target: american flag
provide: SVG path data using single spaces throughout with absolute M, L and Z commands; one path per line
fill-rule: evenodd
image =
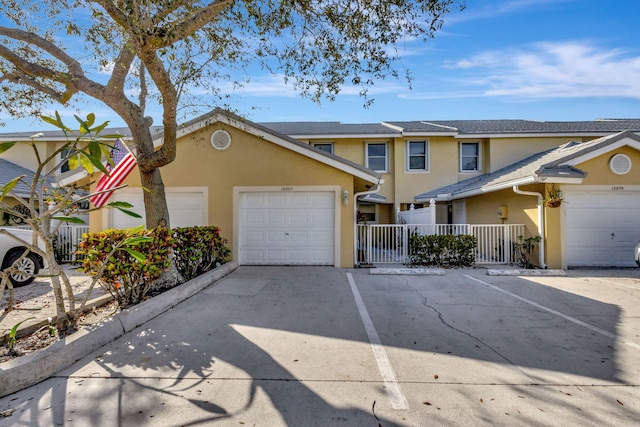
M 94 192 L 98 192 L 114 188 L 120 185 L 137 164 L 135 157 L 127 149 L 121 139 L 117 139 L 111 152 L 112 159 L 115 166 L 112 170 L 108 164 L 106 169 L 110 170 L 109 175 L 103 174 L 98 181 Z M 114 191 L 108 191 L 91 197 L 91 201 L 95 207 L 103 207 L 113 192 Z

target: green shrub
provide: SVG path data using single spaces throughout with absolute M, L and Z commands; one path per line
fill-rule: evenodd
M 201 227 L 190 227 L 173 229 L 173 237 L 176 241 L 176 245 L 174 249 L 175 260 L 178 270 L 185 280 L 189 280 L 202 274 L 224 263 L 230 254 L 230 250 L 226 247 L 227 240 L 220 236 L 220 228 L 213 226 L 205 226 Z
M 415 265 L 428 266 L 454 267 L 471 266 L 475 261 L 475 255 L 477 243 L 477 239 L 473 236 L 467 235 L 423 235 L 413 234 L 410 238 L 409 244 L 410 246 L 410 262 Z
M 541 236 L 537 235 L 526 238 L 523 236 L 518 236 L 518 240 L 514 244 L 516 259 L 517 264 L 522 267 L 528 269 L 533 267 L 533 264 L 531 262 L 531 255 L 534 248 L 541 240 Z
M 111 229 L 96 233 L 84 234 L 77 253 L 84 258 L 80 268 L 91 277 L 98 277 L 100 284 L 115 297 L 122 308 L 142 302 L 154 283 L 170 265 L 172 249 L 175 243 L 170 231 L 165 228 L 159 227 L 153 230 L 131 229 Z

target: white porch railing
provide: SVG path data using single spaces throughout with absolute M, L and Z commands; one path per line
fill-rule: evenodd
M 362 225 L 357 226 L 357 250 L 358 256 L 357 263 L 381 264 L 388 263 L 398 263 L 405 264 L 409 262 L 409 237 L 415 233 L 422 235 L 473 235 L 477 238 L 476 264 L 509 264 L 515 262 L 514 244 L 519 236 L 525 236 L 525 226 L 521 224 L 511 225 L 434 224 L 430 225 L 404 224 L 378 224 Z

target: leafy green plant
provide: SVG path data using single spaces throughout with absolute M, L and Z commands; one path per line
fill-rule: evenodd
M 426 235 L 412 234 L 409 239 L 410 259 L 411 264 L 427 266 L 458 267 L 472 265 L 475 261 L 475 253 L 477 244 L 477 240 L 474 236 L 466 235 Z
M 20 325 L 27 321 L 35 319 L 35 317 L 30 317 L 19 322 L 14 325 L 9 332 L 8 339 L 8 347 L 10 354 L 14 354 L 14 350 L 17 340 L 17 332 Z
M 173 237 L 176 242 L 174 250 L 175 260 L 178 270 L 185 280 L 189 280 L 202 274 L 224 263 L 231 253 L 226 245 L 228 241 L 220 236 L 220 228 L 213 226 L 204 226 L 202 227 L 189 227 L 173 229 Z
M 546 197 L 542 201 L 544 202 L 545 206 L 553 208 L 560 206 L 563 200 L 563 196 L 562 191 L 557 188 L 555 184 L 551 184 L 551 186 L 547 188 L 547 193 Z
M 518 240 L 514 243 L 514 247 L 515 251 L 516 261 L 518 265 L 524 268 L 531 268 L 534 266 L 531 262 L 531 255 L 536 244 L 541 241 L 541 237 L 538 235 L 525 238 L 521 235 L 522 236 L 518 236 Z
M 40 116 L 43 121 L 57 128 L 64 134 L 66 141 L 53 144 L 36 143 L 35 139 L 16 141 L 0 142 L 0 154 L 19 146 L 24 149 L 31 149 L 38 165 L 31 176 L 22 175 L 0 184 L 0 212 L 12 223 L 24 222 L 29 225 L 40 244 L 36 244 L 36 239 L 20 242 L 25 247 L 46 261 L 55 295 L 56 315 L 56 325 L 59 331 L 63 331 L 75 325 L 77 315 L 83 308 L 86 303 L 95 283 L 92 283 L 78 308 L 73 290 L 68 278 L 59 263 L 60 252 L 56 233 L 63 224 L 76 224 L 84 222 L 81 217 L 98 208 L 91 206 L 88 201 L 92 195 L 87 190 L 74 186 L 53 186 L 57 174 L 65 167 L 84 170 L 89 174 L 96 172 L 108 173 L 106 164 L 115 165 L 111 157 L 112 141 L 121 135 L 102 135 L 109 122 L 97 123 L 95 115 L 90 113 L 84 118 L 74 116 L 80 127 L 74 131 L 64 124 L 60 115 L 57 111 L 54 117 Z M 119 202 L 111 202 L 104 207 L 121 210 L 128 215 L 140 216 L 130 211 L 131 204 Z M 30 187 L 27 195 L 22 191 L 16 191 L 22 186 Z M 5 289 L 0 285 L 0 297 Z M 10 234 L 5 230 L 0 230 L 1 234 Z
M 171 261 L 171 252 L 176 243 L 171 234 L 170 230 L 160 227 L 150 230 L 144 230 L 140 227 L 133 229 L 111 229 L 96 233 L 84 234 L 77 253 L 84 257 L 80 268 L 86 273 L 97 280 L 118 302 L 122 308 L 139 303 L 144 300 L 156 280 L 169 268 Z
M 52 318 L 50 317 L 48 317 L 48 326 L 47 324 L 48 331 L 50 336 L 53 337 L 56 335 L 56 330 L 52 323 Z

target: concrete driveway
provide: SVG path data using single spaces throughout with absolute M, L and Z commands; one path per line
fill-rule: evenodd
M 296 267 L 242 267 L 209 288 L 73 365 L 52 379 L 0 400 L 0 410 L 11 413 L 0 425 L 104 425 L 167 426 L 208 425 L 307 426 L 312 425 L 379 426 L 468 425 L 636 425 L 640 417 L 640 274 L 638 270 L 570 271 L 568 277 L 489 277 L 483 269 L 448 270 L 444 276 L 372 276 L 366 270 Z

